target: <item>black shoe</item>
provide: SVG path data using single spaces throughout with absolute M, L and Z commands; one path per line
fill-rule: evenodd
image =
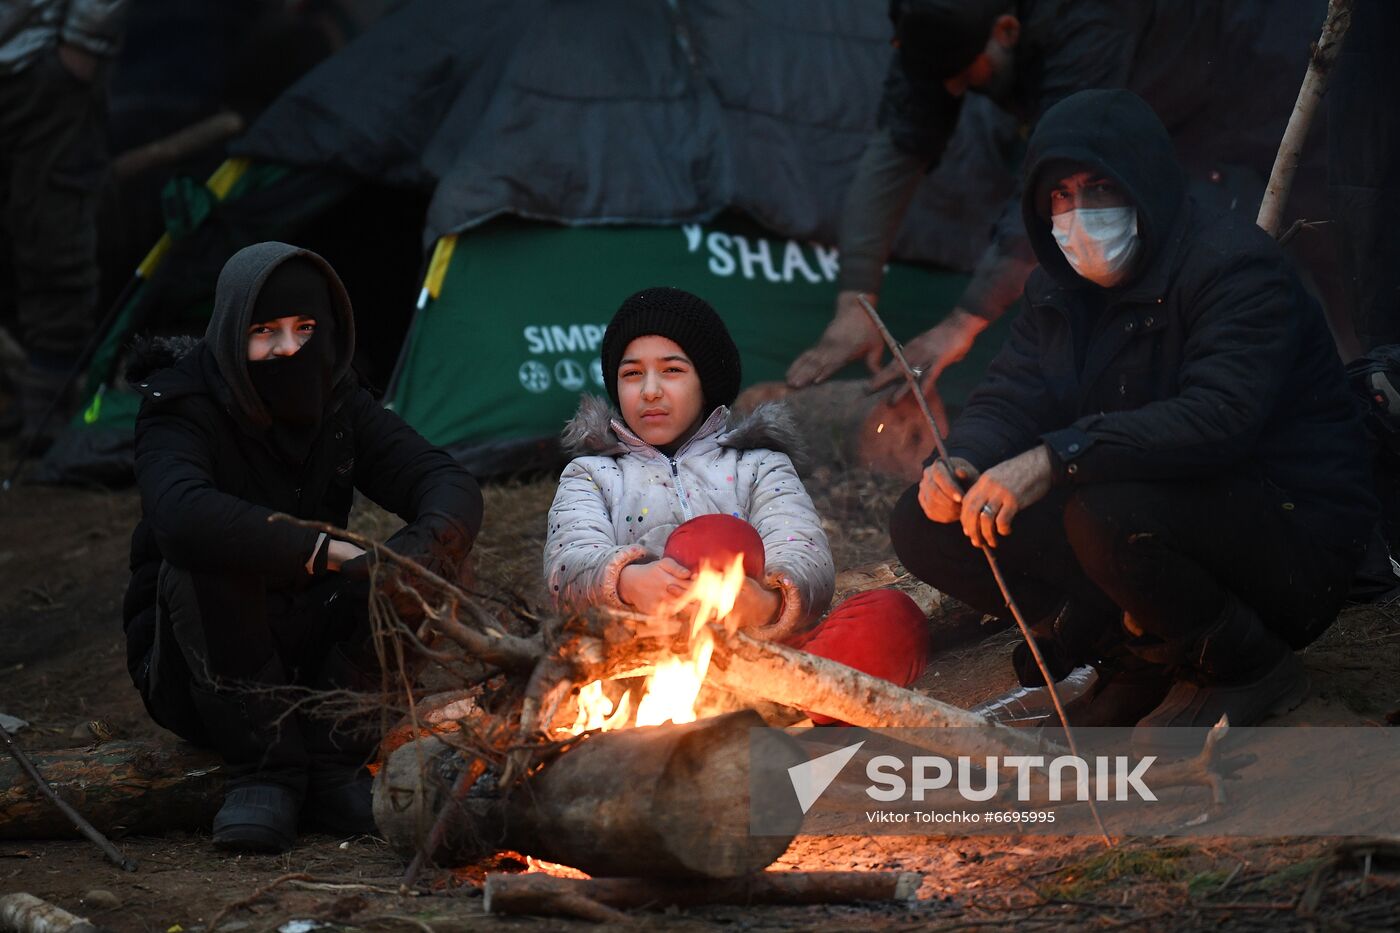
M 379 831 L 372 812 L 372 776 L 366 768 L 359 766 L 322 767 L 313 763 L 306 800 L 302 809 L 303 826 L 337 835 L 378 835 Z
M 213 823 L 213 845 L 224 851 L 274 854 L 288 851 L 295 842 L 298 816 L 297 796 L 294 791 L 280 784 L 251 782 L 230 789 Z
M 1183 680 L 1176 683 L 1159 706 L 1143 718 L 1134 730 L 1132 742 L 1135 749 L 1165 754 L 1188 756 L 1200 751 L 1209 730 L 1225 715 L 1230 726 L 1255 726 L 1271 715 L 1281 715 L 1297 707 L 1306 696 L 1309 684 L 1300 659 L 1294 653 L 1286 651 L 1275 663 L 1260 675 L 1249 680 L 1232 683 L 1197 683 Z
M 1102 653 L 1104 644 L 1121 638 L 1122 610 L 1110 604 L 1099 605 L 1068 599 L 1051 615 L 1036 622 L 1031 629 L 1051 677 L 1057 682 L 1063 680 L 1078 666 L 1092 662 Z M 1027 644 L 1023 641 L 1013 648 L 1012 665 L 1023 687 L 1044 687 L 1045 680 Z

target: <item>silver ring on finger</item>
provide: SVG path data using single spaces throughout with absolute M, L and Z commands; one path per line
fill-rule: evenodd
M 989 517 L 995 517 L 997 510 L 992 507 L 991 503 L 985 503 L 981 509 L 981 512 Z

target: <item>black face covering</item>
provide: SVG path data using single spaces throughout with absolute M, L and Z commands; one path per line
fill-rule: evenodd
M 324 315 L 324 323 L 318 319 L 317 328 L 310 340 L 291 356 L 277 357 L 248 364 L 249 379 L 274 420 L 267 434 L 269 443 L 283 459 L 296 464 L 304 463 L 319 432 L 323 416 L 331 395 L 335 348 L 334 329 L 330 315 Z
M 315 318 L 317 325 L 311 339 L 294 354 L 248 363 L 248 374 L 253 387 L 273 420 L 267 435 L 270 444 L 283 459 L 296 464 L 304 463 L 318 434 L 325 409 L 331 394 L 331 381 L 335 366 L 336 336 L 330 294 L 324 274 L 315 264 L 304 258 L 292 258 L 276 267 L 259 289 L 251 313 L 251 323 L 264 322 L 292 316 Z

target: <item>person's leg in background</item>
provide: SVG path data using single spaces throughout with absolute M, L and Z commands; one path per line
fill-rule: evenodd
M 15 407 L 7 423 L 38 451 L 48 446 L 66 421 L 77 398 L 65 395 L 66 381 L 96 325 L 98 274 L 96 247 L 98 202 L 107 167 L 105 132 L 106 69 L 100 69 L 92 81 L 84 81 L 68 71 L 52 49 L 20 73 L 0 79 L 0 136 L 6 148 L 4 218 L 12 247 L 19 341 L 26 353 L 26 366 L 17 379 Z M 51 407 L 57 410 L 40 435 L 40 423 Z

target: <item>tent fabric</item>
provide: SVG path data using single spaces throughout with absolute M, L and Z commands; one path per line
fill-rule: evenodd
M 511 440 L 554 439 L 577 408 L 580 393 L 605 395 L 599 350 L 605 327 L 622 300 L 640 287 L 670 285 L 701 295 L 719 312 L 741 350 L 744 386 L 781 379 L 790 360 L 818 337 L 828 320 L 837 267 L 836 252 L 819 244 L 773 236 L 748 220 L 729 214 L 715 223 L 657 227 L 569 228 L 511 219 L 498 221 L 458 239 L 437 297 L 418 313 L 403 352 L 400 372 L 390 389 L 389 405 L 431 441 L 460 451 Z M 951 308 L 967 276 L 897 262 L 891 265 L 880 309 L 895 336 L 903 340 L 925 329 L 931 319 Z M 1011 314 L 975 346 L 969 358 L 940 377 L 939 394 L 953 408 L 961 406 L 998 346 Z M 864 374 L 856 364 L 847 375 Z
M 432 191 L 424 246 L 505 213 L 575 225 L 700 223 L 735 209 L 782 236 L 834 243 L 842 200 L 874 123 L 891 50 L 885 5 L 859 0 L 493 0 L 413 0 L 284 93 L 234 147 L 235 154 L 288 165 L 340 169 L 383 183 Z M 968 271 L 976 261 L 1000 204 L 1012 190 L 1016 136 L 1014 120 L 974 94 L 942 165 L 925 180 L 895 244 L 894 256 Z

